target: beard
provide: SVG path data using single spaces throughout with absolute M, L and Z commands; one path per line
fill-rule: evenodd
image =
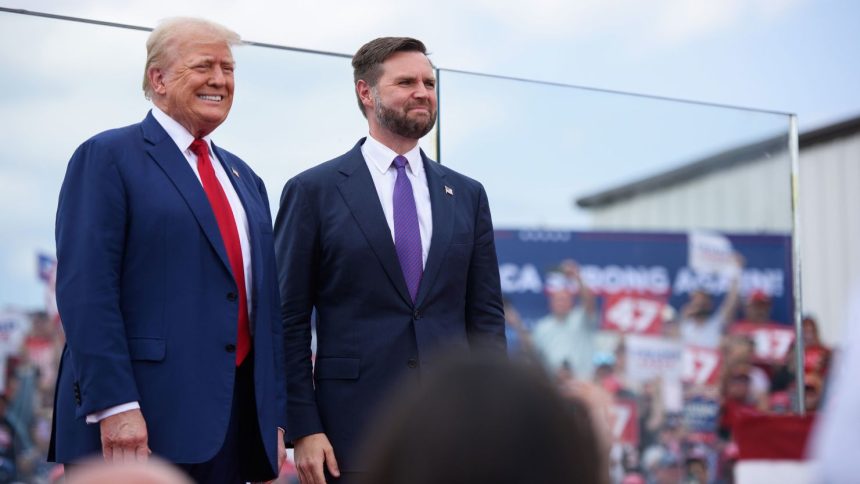
M 406 110 L 414 106 L 414 104 L 405 106 L 402 112 L 386 106 L 382 101 L 375 88 L 372 91 L 374 102 L 374 113 L 379 124 L 398 136 L 411 139 L 419 139 L 428 133 L 434 125 L 436 120 L 437 111 L 432 111 L 429 117 L 422 117 L 418 119 L 410 119 Z M 424 106 L 430 108 L 429 102 Z

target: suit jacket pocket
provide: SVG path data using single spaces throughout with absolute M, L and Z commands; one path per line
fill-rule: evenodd
M 360 358 L 318 358 L 315 363 L 314 372 L 316 379 L 342 379 L 353 380 L 358 379 L 360 372 Z
M 161 338 L 149 338 L 133 337 L 128 339 L 129 354 L 132 360 L 157 361 L 164 360 L 166 348 L 165 340 Z

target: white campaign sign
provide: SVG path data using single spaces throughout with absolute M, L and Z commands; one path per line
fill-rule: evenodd
M 734 256 L 734 250 L 730 241 L 725 236 L 716 233 L 700 231 L 696 231 L 688 233 L 688 266 L 697 272 L 706 273 L 718 273 L 730 278 L 737 275 L 739 269 Z
M 681 358 L 682 348 L 679 342 L 658 337 L 653 337 L 630 334 L 625 337 L 625 347 L 627 360 L 626 365 L 627 376 L 634 382 L 647 382 L 659 377 L 666 383 L 680 379 L 681 373 Z

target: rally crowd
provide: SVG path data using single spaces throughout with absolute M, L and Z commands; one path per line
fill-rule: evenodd
M 737 455 L 732 429 L 741 415 L 752 413 L 791 413 L 796 407 L 796 369 L 791 325 L 770 320 L 771 298 L 759 290 L 742 295 L 739 284 L 731 284 L 719 307 L 714 307 L 712 296 L 702 291 L 690 294 L 689 301 L 677 311 L 666 305 L 653 320 L 655 324 L 624 330 L 612 325 L 603 305 L 605 297 L 592 292 L 573 261 L 566 261 L 547 278 L 548 315 L 527 325 L 508 301 L 505 308 L 511 357 L 547 371 L 563 394 L 588 404 L 598 440 L 609 449 L 610 481 L 623 483 L 732 482 L 732 471 Z M 5 378 L 0 403 L 0 482 L 56 483 L 63 473 L 62 466 L 46 462 L 55 382 L 64 336 L 57 317 L 42 311 L 18 315 L 16 324 L 6 324 Z M 832 352 L 818 338 L 816 321 L 810 316 L 803 319 L 805 407 L 808 412 L 816 412 L 823 396 Z M 282 482 L 295 482 L 295 473 L 289 462 L 282 474 Z M 658 342 L 657 353 L 665 357 L 661 363 L 641 342 Z
M 62 473 L 62 466 L 47 462 L 47 454 L 51 436 L 52 410 L 59 357 L 64 344 L 64 338 L 58 322 L 43 311 L 25 313 L 6 311 L 3 315 L 4 352 L 0 357 L 0 368 L 4 368 L 1 378 L 3 391 L 0 395 L 0 483 L 12 483 L 16 482 L 42 484 L 54 482 Z
M 513 356 L 542 365 L 565 393 L 586 400 L 596 415 L 595 422 L 610 442 L 610 481 L 625 483 L 733 483 L 733 467 L 738 457 L 738 447 L 733 436 L 738 421 L 745 415 L 793 413 L 796 408 L 796 374 L 793 328 L 787 321 L 771 321 L 772 297 L 760 290 L 742 290 L 739 270 L 717 308 L 713 296 L 704 291 L 693 291 L 684 305 L 676 310 L 664 301 L 638 295 L 627 295 L 628 310 L 620 314 L 607 307 L 608 296 L 595 294 L 581 276 L 577 263 L 568 259 L 547 276 L 546 291 L 549 314 L 535 321 L 524 321 L 510 300 L 506 305 L 509 346 Z M 822 401 L 832 352 L 819 340 L 815 318 L 807 315 L 803 321 L 804 354 L 802 371 L 806 411 L 815 413 Z M 637 320 L 630 324 L 618 324 L 618 320 Z

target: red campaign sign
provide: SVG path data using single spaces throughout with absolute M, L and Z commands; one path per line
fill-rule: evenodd
M 758 323 L 741 321 L 730 326 L 730 334 L 748 336 L 753 340 L 755 347 L 755 361 L 762 363 L 784 363 L 789 349 L 794 341 L 794 330 L 788 326 L 776 323 Z
M 601 329 L 623 333 L 648 334 L 662 334 L 662 318 L 665 302 L 661 299 L 638 294 L 620 293 L 606 296 L 605 301 Z
M 719 350 L 708 348 L 693 346 L 687 346 L 683 349 L 681 362 L 682 364 L 682 382 L 697 385 L 716 385 L 718 382 L 721 364 L 721 355 Z
M 635 400 L 626 400 L 620 399 L 615 401 L 611 404 L 609 415 L 613 441 L 617 443 L 629 444 L 634 446 L 638 446 L 639 440 L 637 406 Z

